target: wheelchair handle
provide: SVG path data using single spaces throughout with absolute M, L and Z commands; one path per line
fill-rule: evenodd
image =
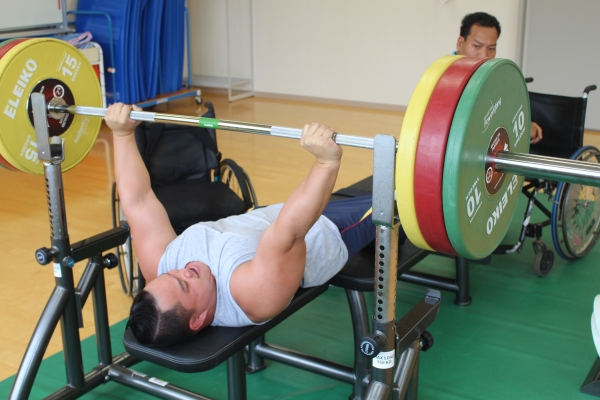
M 595 85 L 590 85 L 585 88 L 583 93 L 584 93 L 583 97 L 588 97 L 586 96 L 590 93 L 589 92 L 597 89 L 597 86 Z

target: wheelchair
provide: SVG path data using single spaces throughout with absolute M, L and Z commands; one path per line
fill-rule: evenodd
M 249 177 L 245 170 L 231 159 L 222 159 L 222 155 L 218 150 L 215 129 L 177 125 L 149 123 L 144 122 L 135 129 L 135 137 L 138 148 L 149 173 L 153 191 L 166 210 L 171 224 L 178 235 L 190 226 L 202 221 L 213 221 L 233 215 L 240 214 L 258 206 L 256 193 Z M 126 295 L 135 296 L 146 284 L 137 265 L 130 236 L 125 243 L 115 249 L 119 262 L 119 276 L 123 290 Z M 120 204 L 116 183 L 112 185 L 112 218 L 113 228 L 126 223 Z M 209 101 L 204 104 L 208 110 L 202 117 L 215 118 L 214 106 Z
M 534 272 L 539 276 L 546 276 L 550 271 L 554 262 L 554 253 L 541 239 L 543 227 L 550 226 L 553 244 L 557 254 L 565 260 L 572 260 L 585 256 L 594 246 L 600 236 L 600 189 L 583 185 L 528 178 L 521 191 L 528 199 L 525 214 L 518 241 L 515 245 L 502 245 L 493 253 L 502 254 L 521 252 L 526 237 L 534 237 L 533 246 L 535 254 L 533 265 Z M 593 162 L 600 162 L 600 150 L 592 146 L 583 146 L 583 138 L 588 93 L 597 88 L 595 84 L 585 88 L 581 97 L 570 97 L 530 92 L 531 120 L 541 126 L 543 133 L 543 139 L 530 147 L 530 154 L 556 157 Z M 540 222 L 530 222 L 534 204 L 548 219 Z M 551 203 L 551 209 L 538 200 L 537 195 L 541 192 L 545 193 Z M 534 80 L 529 77 L 528 82 Z

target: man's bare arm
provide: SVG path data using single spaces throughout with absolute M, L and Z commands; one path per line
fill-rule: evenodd
M 263 233 L 254 259 L 242 266 L 234 273 L 230 284 L 233 296 L 252 321 L 257 322 L 271 318 L 280 312 L 288 303 L 300 284 L 303 276 L 306 257 L 306 245 L 304 239 L 309 230 L 319 218 L 328 202 L 337 178 L 343 150 L 332 140 L 333 130 L 318 124 L 304 126 L 301 145 L 315 156 L 315 163 L 307 176 L 286 200 L 276 221 Z
M 118 103 L 110 106 L 104 119 L 113 132 L 115 173 L 120 202 L 123 211 L 130 227 L 137 258 L 144 277 L 148 281 L 156 278 L 157 274 L 158 263 L 168 244 L 176 237 L 164 208 L 155 195 L 151 188 L 149 175 L 138 150 L 133 132 L 139 123 L 128 118 L 132 107 Z

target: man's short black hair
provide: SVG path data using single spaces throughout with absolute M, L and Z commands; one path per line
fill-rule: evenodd
M 499 38 L 501 31 L 500 22 L 493 16 L 484 12 L 475 12 L 467 15 L 463 18 L 460 30 L 460 35 L 466 40 L 470 33 L 473 25 L 478 25 L 484 27 L 491 27 L 496 28 Z
M 165 347 L 179 342 L 193 335 L 194 332 L 189 328 L 189 320 L 191 316 L 191 312 L 187 312 L 182 306 L 178 304 L 166 312 L 162 312 L 158 306 L 155 297 L 147 291 L 143 290 L 135 297 L 130 312 L 130 316 L 126 328 L 131 328 L 134 335 L 142 344 L 152 347 Z

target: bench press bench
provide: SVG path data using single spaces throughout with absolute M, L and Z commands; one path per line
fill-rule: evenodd
M 373 265 L 375 258 L 375 245 L 369 245 L 349 262 L 328 284 L 310 288 L 300 288 L 286 309 L 266 324 L 236 328 L 209 326 L 182 343 L 164 348 L 151 348 L 140 344 L 129 329 L 125 332 L 124 343 L 126 351 L 137 359 L 144 360 L 179 372 L 194 373 L 210 370 L 223 362 L 227 362 L 228 384 L 228 395 L 230 400 L 246 399 L 246 373 L 256 372 L 265 368 L 264 358 L 270 359 L 339 380 L 351 384 L 353 388 L 350 398 L 359 400 L 364 397 L 371 361 L 360 352 L 361 341 L 369 335 L 369 322 L 364 293 L 374 291 L 374 278 Z M 347 366 L 265 343 L 265 334 L 328 289 L 329 285 L 337 286 L 345 289 L 350 308 L 354 338 L 354 366 Z M 403 327 L 397 334 L 401 337 L 408 337 L 404 344 L 406 348 L 421 336 L 425 329 L 435 318 L 439 304 L 439 293 L 430 290 L 427 301 L 423 300 L 397 324 Z M 109 373 L 111 379 L 145 392 L 164 398 L 207 398 L 200 395 L 192 394 L 170 384 L 159 385 L 152 382 L 152 378 L 134 373 L 126 368 L 110 366 Z M 407 242 L 399 248 L 397 272 L 399 276 L 411 268 L 430 253 Z M 369 193 L 370 178 L 333 194 L 332 200 Z M 176 392 L 185 397 L 172 397 Z M 247 351 L 248 363 L 244 360 Z

